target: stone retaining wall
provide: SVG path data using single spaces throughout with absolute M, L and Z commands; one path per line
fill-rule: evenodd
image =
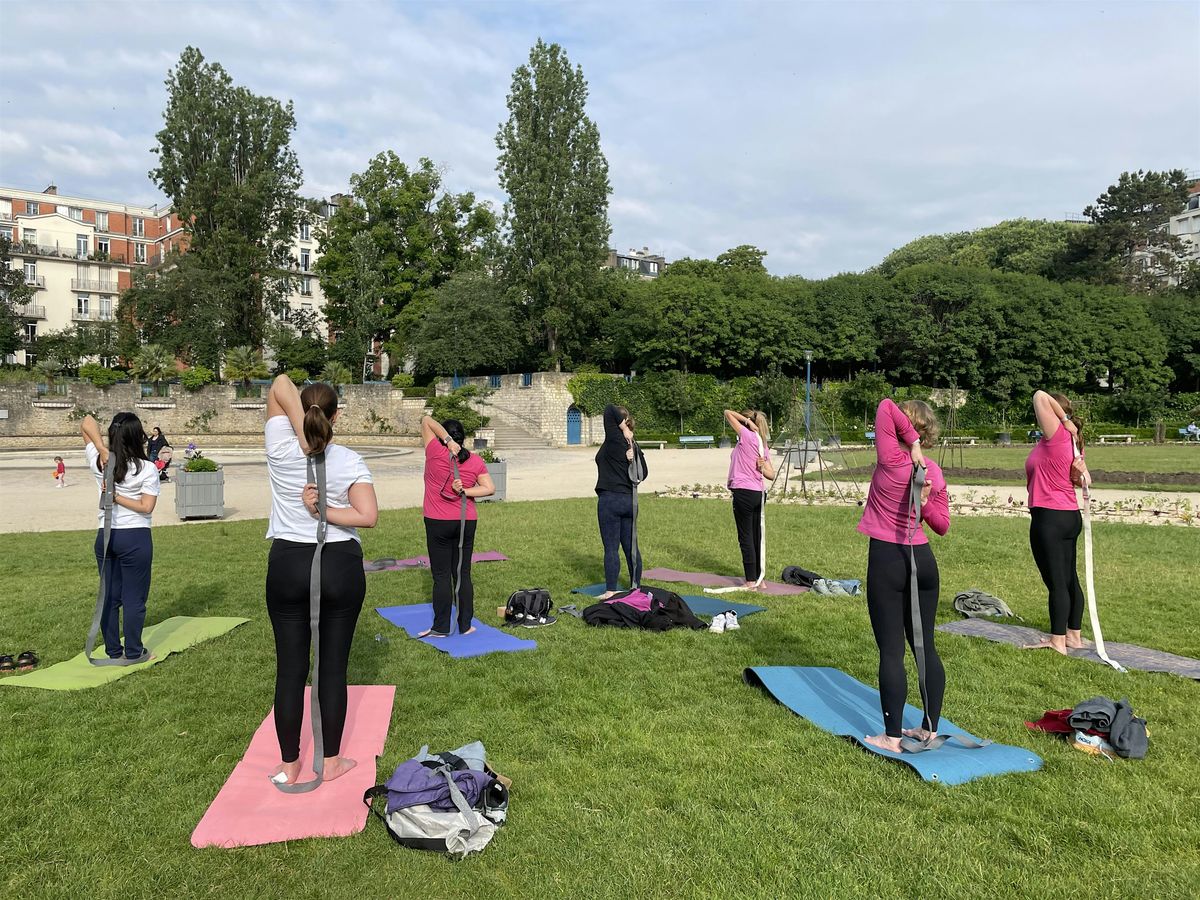
M 499 376 L 499 388 L 494 385 L 494 377 L 485 376 L 458 379 L 461 385 L 471 384 L 490 390 L 491 394 L 474 405 L 481 413 L 506 424 L 519 427 L 538 435 L 557 446 L 565 446 L 567 442 L 567 415 L 574 402 L 566 383 L 573 377 L 573 373 L 538 372 L 527 375 L 520 374 Z M 600 444 L 603 439 L 603 416 L 581 416 L 581 435 L 583 444 Z M 452 385 L 451 379 L 441 379 L 436 385 L 439 396 L 451 391 Z

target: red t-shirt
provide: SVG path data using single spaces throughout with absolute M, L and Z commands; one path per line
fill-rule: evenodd
M 461 500 L 453 491 L 452 484 L 454 477 L 448 450 L 435 437 L 425 447 L 425 457 L 423 516 L 439 520 L 456 520 L 460 518 Z M 478 455 L 472 453 L 465 462 L 459 463 L 459 475 L 465 488 L 473 487 L 478 483 L 481 475 L 487 472 L 486 464 Z M 476 501 L 468 496 L 466 518 L 470 520 L 477 520 Z

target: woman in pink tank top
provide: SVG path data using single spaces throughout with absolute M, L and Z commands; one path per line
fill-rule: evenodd
M 742 559 L 746 590 L 757 590 L 760 580 L 765 579 L 763 551 L 763 527 L 766 491 L 764 479 L 774 480 L 776 473 L 770 461 L 768 420 L 763 412 L 754 410 L 739 413 L 727 409 L 723 414 L 736 435 L 736 442 L 731 454 L 727 483 L 733 497 L 733 512 Z
M 1026 649 L 1048 648 L 1064 654 L 1070 649 L 1082 647 L 1081 627 L 1084 599 L 1077 573 L 1077 541 L 1082 529 L 1082 519 L 1074 486 L 1090 479 L 1082 455 L 1081 424 L 1067 396 L 1038 390 L 1034 395 L 1033 404 L 1039 427 L 1043 435 L 1027 458 L 1025 465 L 1031 517 L 1030 544 L 1033 556 L 1048 592 L 1050 635 Z

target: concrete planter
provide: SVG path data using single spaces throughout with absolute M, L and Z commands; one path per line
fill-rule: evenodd
M 495 493 L 489 497 L 481 498 L 481 502 L 506 500 L 507 461 L 500 460 L 487 464 L 488 471 L 493 481 L 495 488 Z
M 223 498 L 224 474 L 219 468 L 217 472 L 196 472 L 178 471 L 175 477 L 176 488 L 175 503 L 176 514 L 180 519 L 197 518 L 222 518 L 224 514 Z

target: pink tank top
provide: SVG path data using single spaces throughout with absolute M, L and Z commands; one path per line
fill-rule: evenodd
M 1060 426 L 1052 437 L 1040 439 L 1026 460 L 1026 468 L 1029 507 L 1063 510 L 1075 510 L 1079 508 L 1076 493 L 1070 477 L 1074 454 L 1072 447 L 1073 437 L 1066 428 Z

